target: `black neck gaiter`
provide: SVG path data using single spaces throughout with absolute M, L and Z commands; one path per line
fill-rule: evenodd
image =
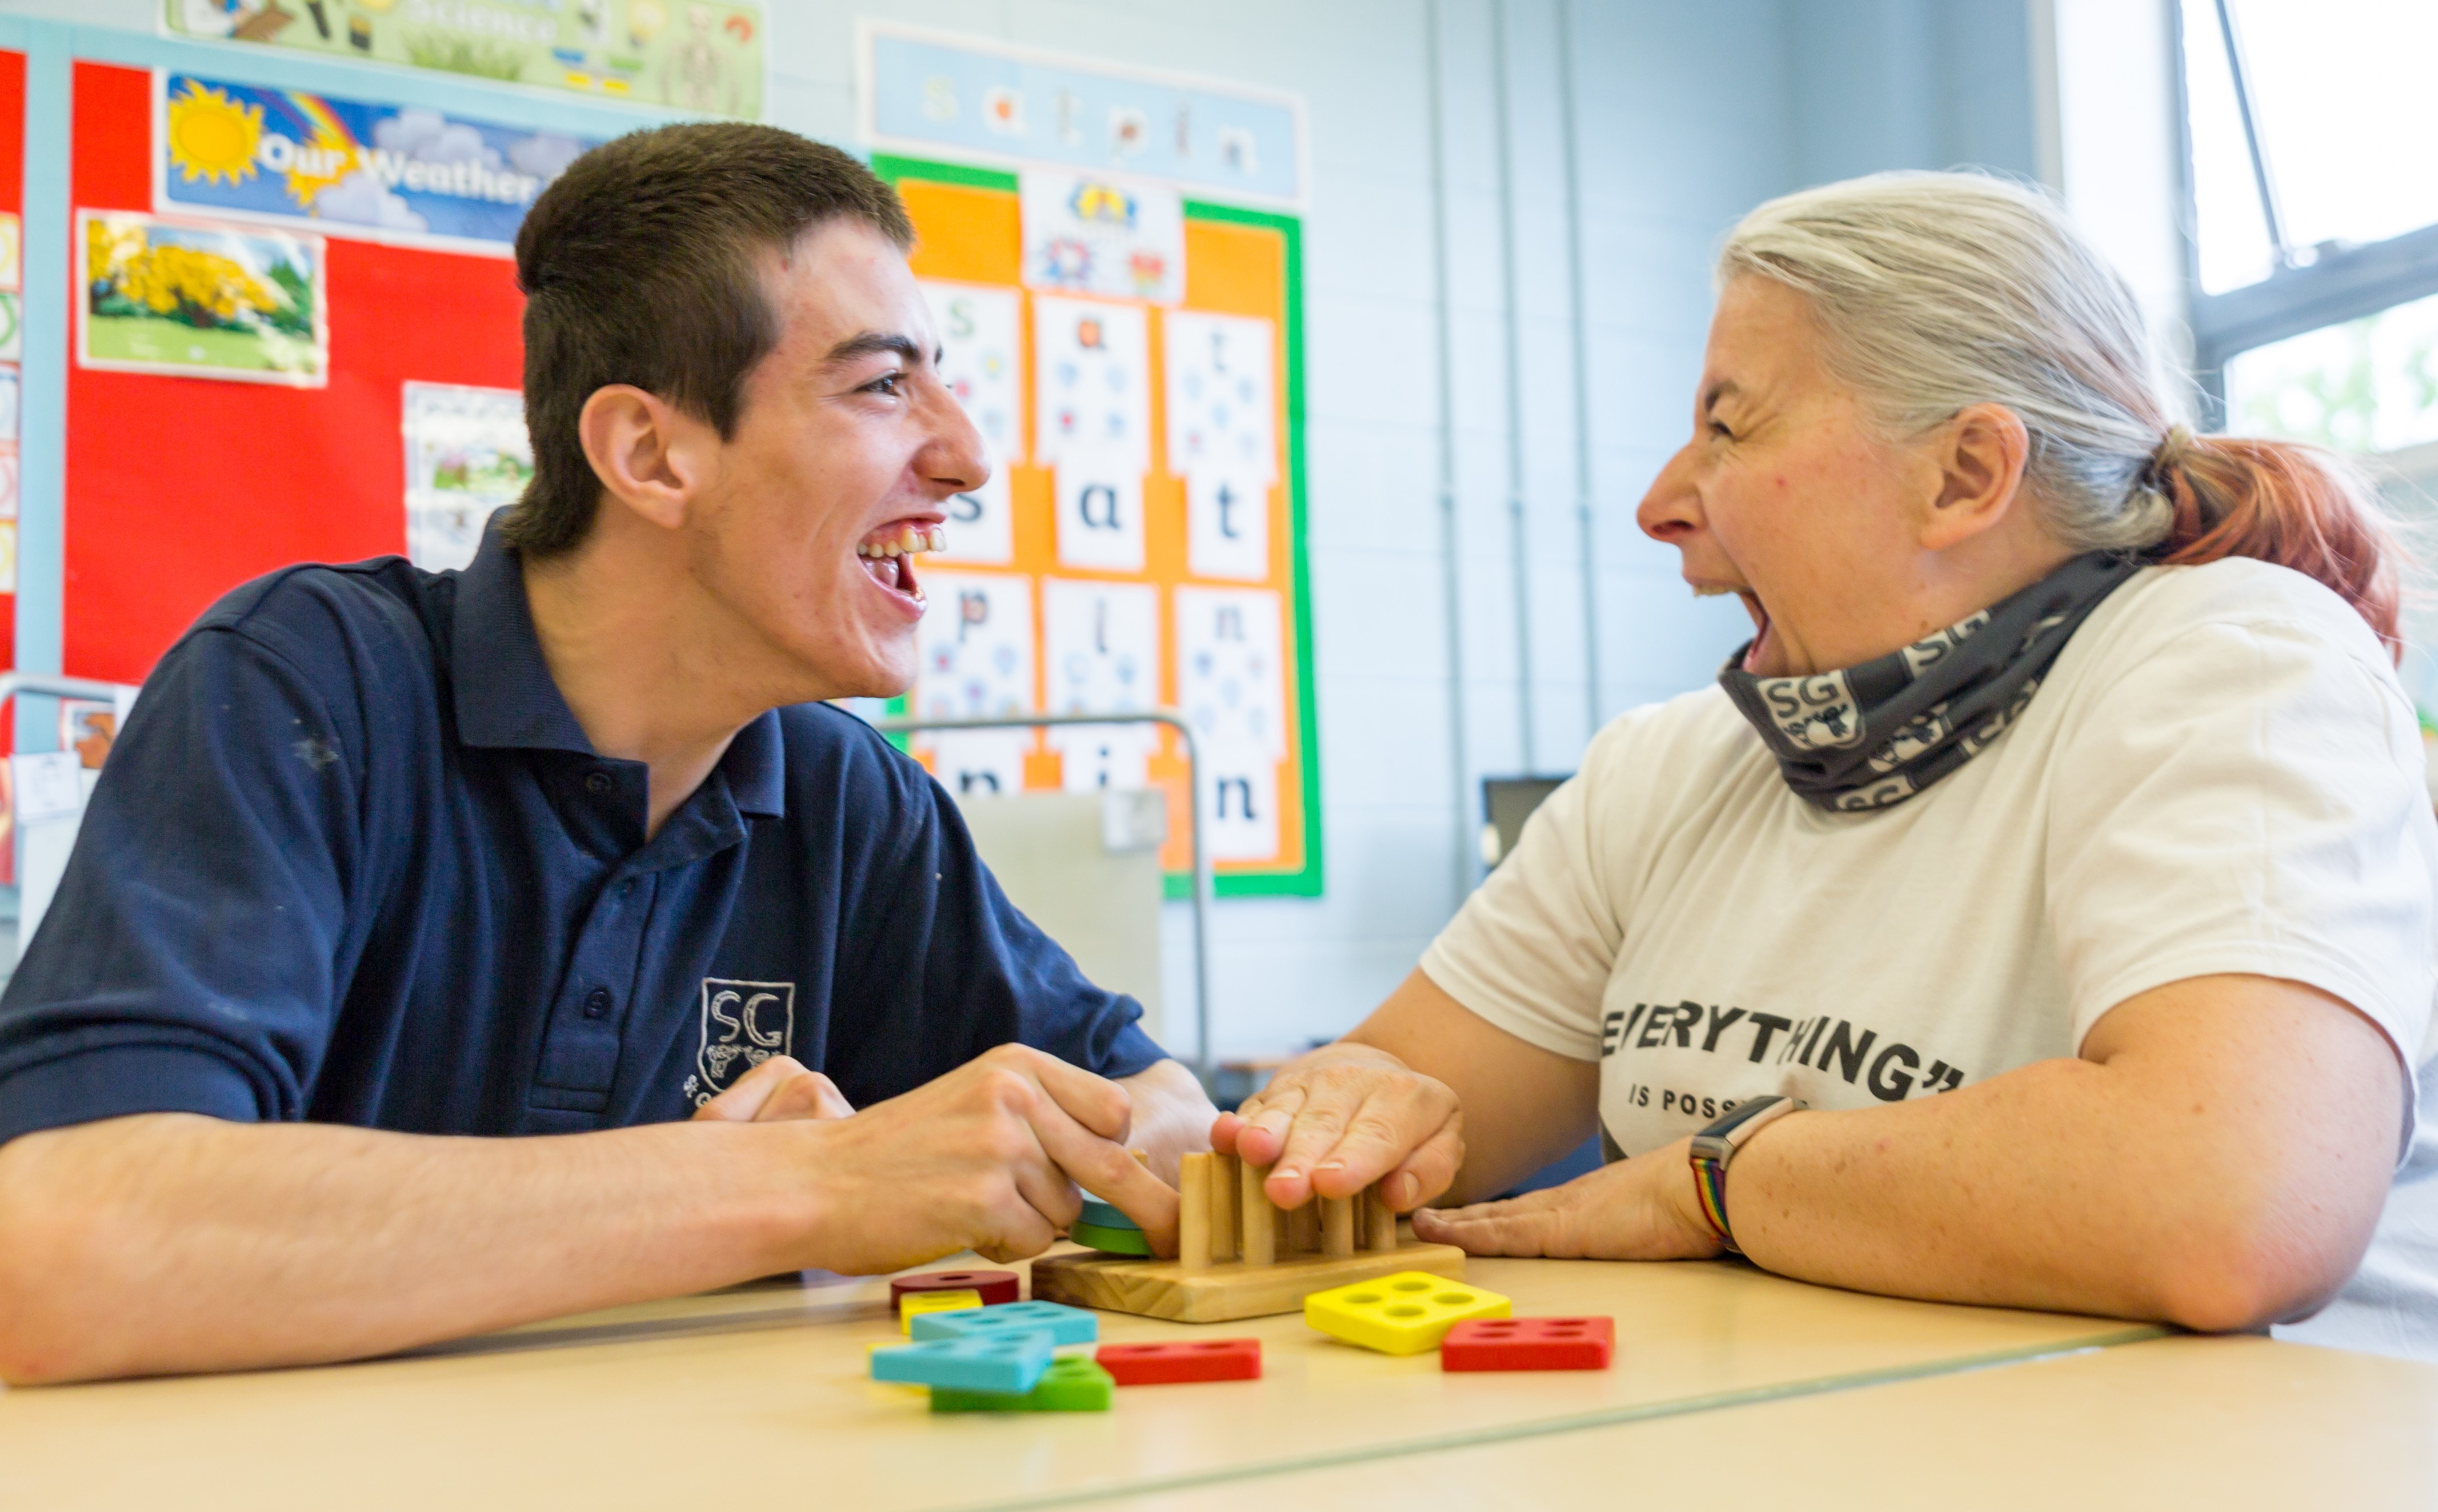
M 2085 617 L 2141 565 L 2117 554 L 2096 553 L 2075 558 L 2044 580 L 1897 652 L 1850 668 L 1806 677 L 1762 677 L 1740 670 L 1749 642 L 1730 658 L 1719 681 L 1776 759 L 1789 788 L 1815 806 L 1839 813 L 1888 808 L 1924 790 L 1993 743 L 2027 707 L 2041 679 Z

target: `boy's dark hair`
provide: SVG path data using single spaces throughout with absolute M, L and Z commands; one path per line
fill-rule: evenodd
M 913 242 L 912 225 L 893 190 L 850 155 L 781 129 L 741 123 L 675 125 L 628 134 L 581 155 L 538 198 L 517 236 L 518 281 L 527 299 L 523 318 L 525 416 L 534 452 L 535 477 L 502 520 L 504 539 L 531 558 L 561 554 L 583 541 L 595 517 L 601 485 L 581 447 L 577 420 L 589 396 L 603 386 L 630 383 L 733 434 L 741 410 L 745 377 L 776 343 L 780 322 L 762 283 L 765 254 L 784 250 L 822 222 L 844 217 L 861 220 L 907 250 Z

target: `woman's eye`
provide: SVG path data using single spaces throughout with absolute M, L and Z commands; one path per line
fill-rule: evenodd
M 1707 428 L 1710 434 L 1716 437 L 1733 440 L 1733 433 L 1723 423 L 1714 420 L 1707 422 Z

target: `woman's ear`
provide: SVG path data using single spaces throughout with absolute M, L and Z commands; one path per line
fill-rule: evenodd
M 1936 443 L 1942 477 L 1940 490 L 1922 522 L 1921 544 L 1930 551 L 1945 550 L 1988 531 L 2005 519 L 2020 500 L 2029 444 L 2027 429 L 2016 412 L 2003 405 L 1985 403 L 1967 407 L 1945 425 Z
M 605 386 L 590 395 L 579 415 L 579 438 L 587 457 L 607 496 L 648 522 L 668 530 L 683 526 L 690 502 L 697 497 L 716 464 L 716 433 L 711 426 L 641 388 L 624 384 Z

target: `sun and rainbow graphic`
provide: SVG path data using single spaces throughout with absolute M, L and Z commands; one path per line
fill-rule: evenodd
M 235 186 L 255 177 L 260 166 L 272 166 L 284 173 L 287 191 L 300 208 L 309 209 L 321 192 L 341 181 L 361 165 L 361 150 L 352 133 L 319 97 L 287 92 L 267 93 L 280 118 L 270 124 L 283 130 L 267 131 L 265 106 L 192 79 L 181 79 L 182 90 L 167 103 L 167 143 L 170 163 L 189 184 L 200 181 Z M 263 152 L 267 134 L 275 151 Z
M 263 131 L 262 107 L 244 103 L 210 86 L 185 79 L 186 93 L 168 102 L 167 135 L 170 160 L 189 184 L 201 180 L 233 185 L 253 177 Z

